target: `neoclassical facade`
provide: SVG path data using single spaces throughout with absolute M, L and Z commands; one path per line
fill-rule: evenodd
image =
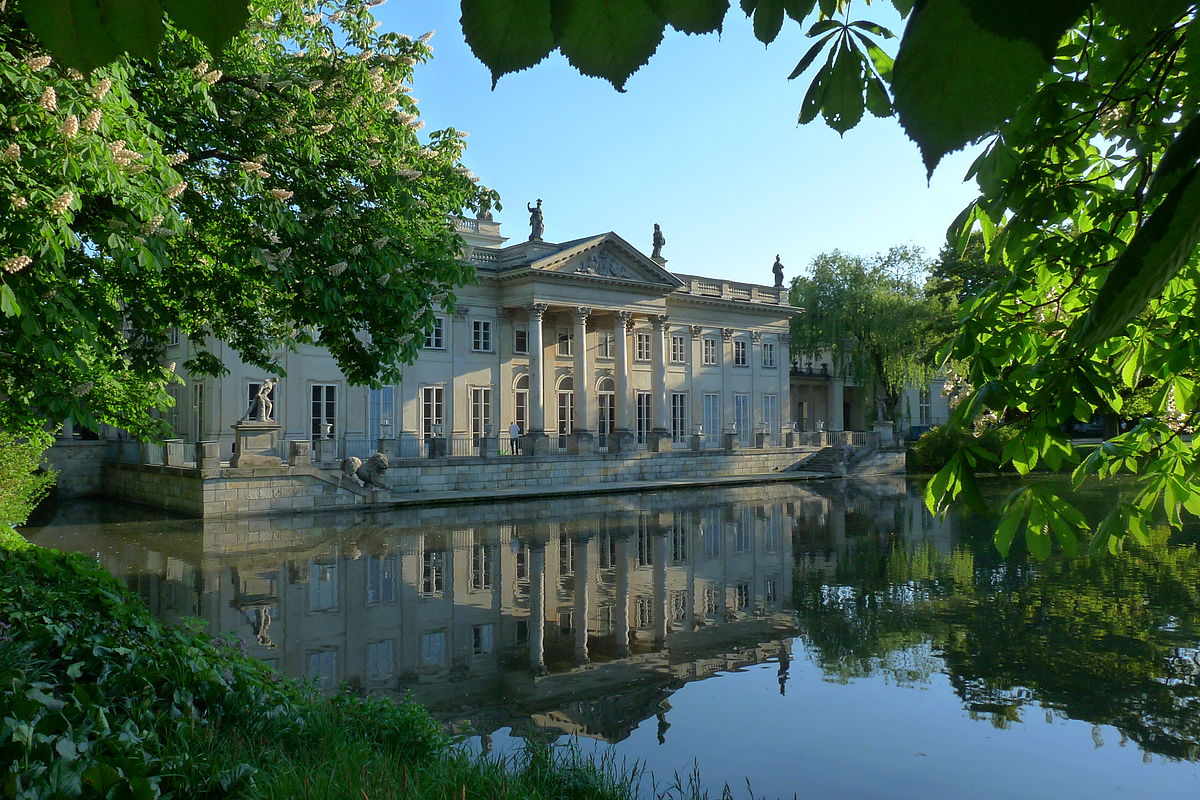
M 786 288 L 673 273 L 612 232 L 560 243 L 528 241 L 506 246 L 497 222 L 477 218 L 458 223 L 479 281 L 458 291 L 455 312 L 439 316 L 416 362 L 404 367 L 401 382 L 377 390 L 349 385 L 326 350 L 310 346 L 285 356 L 283 377 L 273 395 L 281 439 L 333 439 L 344 443 L 342 456 L 372 453 L 379 438 L 396 438 L 400 455 L 424 454 L 430 438 L 445 437 L 452 449 L 476 447 L 484 437 L 496 436 L 503 447 L 534 452 L 669 450 L 696 434 L 713 439 L 732 432 L 748 444 L 756 433 L 773 439 L 792 426 L 794 411 L 789 385 L 789 319 L 801 311 L 788 305 Z M 265 376 L 220 343 L 215 345 L 230 372 L 219 379 L 184 376 L 173 418 L 177 434 L 187 440 L 219 440 L 226 458 L 233 447 L 232 423 L 242 418 Z M 166 357 L 181 364 L 188 358 L 187 341 L 170 347 Z M 513 422 L 523 435 L 519 445 L 504 441 Z

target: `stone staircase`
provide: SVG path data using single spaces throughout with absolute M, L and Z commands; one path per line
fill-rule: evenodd
M 788 471 L 797 471 L 830 473 L 835 472 L 835 467 L 839 462 L 841 445 L 824 447 L 806 459 L 788 468 Z

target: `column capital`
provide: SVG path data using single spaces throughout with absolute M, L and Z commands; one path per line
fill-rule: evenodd
M 577 323 L 585 324 L 590 316 L 593 312 L 593 309 L 589 307 L 578 307 L 574 309 L 574 316 Z
M 734 333 L 734 329 L 730 328 L 721 328 L 723 340 L 726 341 L 731 341 Z
M 697 339 L 701 336 L 703 329 L 702 325 L 689 325 L 690 334 L 692 339 Z
M 530 320 L 536 320 L 541 321 L 549 308 L 548 304 L 542 303 L 529 303 L 526 307 Z
M 664 314 L 655 314 L 649 316 L 652 327 L 657 331 L 661 333 L 664 329 L 669 320 L 669 316 Z
M 623 325 L 627 327 L 632 324 L 633 317 L 633 313 L 626 310 L 616 310 L 614 313 L 617 320 Z
M 762 340 L 762 333 L 758 331 L 752 331 L 750 335 L 752 341 L 758 342 Z

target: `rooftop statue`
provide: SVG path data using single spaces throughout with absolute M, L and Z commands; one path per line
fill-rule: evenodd
M 543 241 L 544 225 L 542 206 L 542 199 L 536 200 L 536 207 L 527 205 L 527 209 L 530 214 L 530 220 L 531 232 L 529 237 L 529 241 Z
M 659 224 L 655 222 L 654 227 L 652 241 L 653 249 L 651 258 L 655 260 L 662 259 L 662 249 L 666 242 L 665 237 L 662 232 Z
M 777 254 L 775 261 L 772 268 L 774 276 L 774 288 L 782 288 L 784 284 L 783 277 L 783 266 L 780 259 L 780 255 Z

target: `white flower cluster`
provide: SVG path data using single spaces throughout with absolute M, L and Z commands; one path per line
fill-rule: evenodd
M 270 178 L 270 173 L 265 170 L 263 164 L 257 160 L 250 160 L 239 163 L 240 168 L 248 173 L 256 176 L 262 179 L 266 179 Z
M 6 259 L 0 266 L 4 272 L 12 274 L 17 272 L 32 264 L 32 259 L 26 255 L 22 255 Z
M 293 195 L 293 192 L 283 189 L 276 188 L 269 190 L 269 194 L 276 199 L 282 201 L 290 199 Z
M 167 161 L 168 165 L 174 167 L 188 160 L 189 156 L 187 152 L 181 151 L 167 157 Z
M 114 161 L 119 166 L 129 166 L 135 161 L 141 158 L 142 154 L 132 150 L 127 149 L 125 140 L 116 140 L 108 145 Z
M 14 194 L 9 196 L 9 200 L 12 206 L 19 210 L 28 208 L 28 200 L 22 196 Z
M 50 205 L 50 212 L 53 214 L 60 214 L 67 211 L 74 198 L 72 190 L 66 190 Z
M 391 273 L 387 273 L 377 278 L 377 283 L 381 286 L 385 286 L 389 281 L 391 277 Z
M 98 130 L 101 120 L 102 112 L 98 108 L 90 111 L 85 117 L 80 126 L 85 132 L 94 132 Z
M 381 163 L 381 159 L 377 158 L 371 158 L 365 162 L 367 166 L 373 168 L 379 166 Z
M 67 139 L 72 139 L 78 134 L 80 126 L 77 116 L 72 114 L 66 118 L 60 127 L 60 134 Z
M 57 97 L 55 89 L 51 86 L 47 86 L 44 90 L 39 100 L 39 104 L 42 109 L 48 112 L 52 112 L 57 110 Z
M 328 270 L 332 275 L 337 276 L 343 273 L 348 267 L 348 262 L 342 261 L 328 267 Z
M 956 373 L 952 370 L 946 369 L 946 379 L 940 394 L 948 400 L 948 405 L 952 408 L 956 407 L 973 389 L 970 383 L 964 378 Z
M 32 71 L 37 72 L 48 66 L 52 60 L 50 56 L 39 56 L 37 57 L 32 57 L 26 60 L 25 63 Z
M 390 237 L 384 236 L 373 240 L 373 245 L 377 248 L 382 248 L 387 245 L 390 241 Z
M 400 177 L 409 180 L 414 180 L 420 178 L 423 174 L 423 172 L 419 170 L 407 169 L 401 169 L 403 170 L 398 170 L 396 174 Z
M 155 235 L 161 228 L 162 223 L 164 219 L 163 215 L 159 214 L 144 223 L 141 227 L 141 232 L 145 235 Z
M 109 92 L 112 86 L 112 81 L 108 78 L 104 78 L 95 87 L 92 92 L 94 98 L 101 99 Z
M 94 387 L 94 382 L 90 381 L 83 383 L 76 386 L 72 389 L 72 393 L 77 397 L 82 397 L 88 394 Z
M 328 133 L 333 130 L 333 126 L 330 124 L 320 124 L 312 127 L 312 129 L 315 133 L 319 135 L 323 135 Z
M 165 195 L 167 199 L 173 199 L 186 190 L 188 183 L 185 181 L 181 181 L 167 188 Z
M 297 129 L 291 126 L 286 126 L 281 129 L 281 133 L 286 136 L 294 135 L 297 131 Z
M 11 143 L 0 155 L 3 160 L 11 162 L 16 162 L 20 160 L 21 156 L 21 149 L 18 143 Z

